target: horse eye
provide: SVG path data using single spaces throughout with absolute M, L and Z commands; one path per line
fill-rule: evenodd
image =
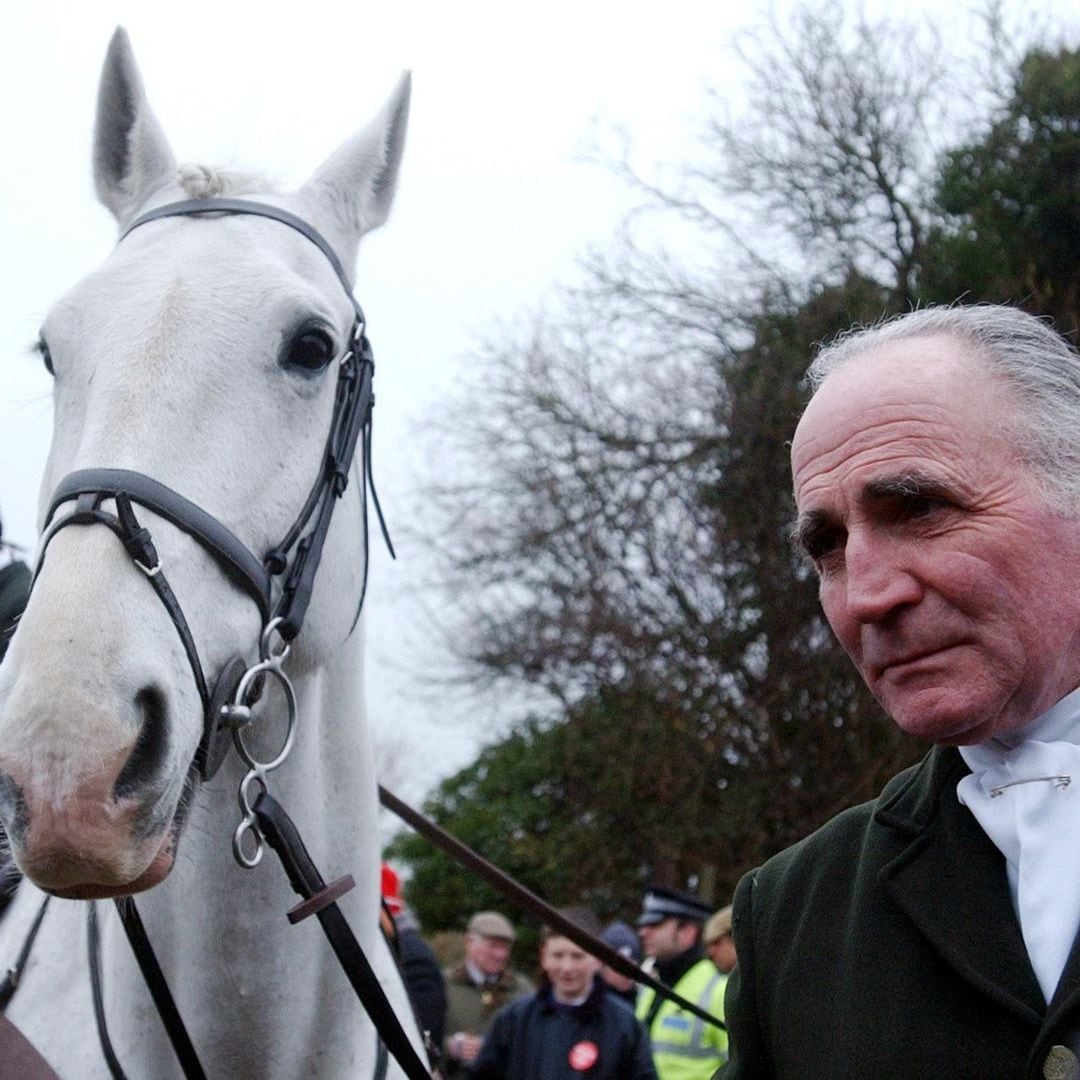
M 326 367 L 334 357 L 335 350 L 333 342 L 328 334 L 320 329 L 307 328 L 299 332 L 290 343 L 286 355 L 286 364 L 312 371 L 317 371 Z
M 35 348 L 40 355 L 49 374 L 55 376 L 54 368 L 50 350 L 48 345 L 44 338 L 40 338 L 36 344 Z

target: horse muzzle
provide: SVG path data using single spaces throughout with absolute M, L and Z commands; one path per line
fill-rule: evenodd
M 9 839 L 12 854 L 20 871 L 43 890 L 68 898 L 83 899 L 112 897 L 141 891 L 161 882 L 172 868 L 180 828 L 174 799 L 170 809 L 166 800 L 118 794 L 118 780 L 124 776 L 132 755 L 122 754 L 60 793 L 32 778 L 9 760 L 0 780 L 0 816 Z

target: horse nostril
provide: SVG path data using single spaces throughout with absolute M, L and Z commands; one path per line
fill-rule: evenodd
M 113 792 L 117 799 L 134 796 L 163 766 L 168 745 L 168 727 L 165 702 L 162 692 L 155 687 L 145 687 L 136 694 L 135 705 L 142 718 L 141 728 L 135 746 L 115 782 Z

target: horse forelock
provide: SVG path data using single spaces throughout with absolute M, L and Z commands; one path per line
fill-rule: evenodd
M 233 168 L 215 167 L 194 163 L 185 163 L 178 167 L 177 180 L 186 195 L 193 198 L 266 193 L 274 190 L 275 186 L 268 178 L 259 173 Z

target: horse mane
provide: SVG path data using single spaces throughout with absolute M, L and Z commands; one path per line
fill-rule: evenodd
M 214 167 L 193 163 L 185 163 L 178 166 L 177 181 L 188 196 L 194 198 L 262 193 L 274 190 L 274 186 L 266 177 L 256 173 L 233 168 Z

